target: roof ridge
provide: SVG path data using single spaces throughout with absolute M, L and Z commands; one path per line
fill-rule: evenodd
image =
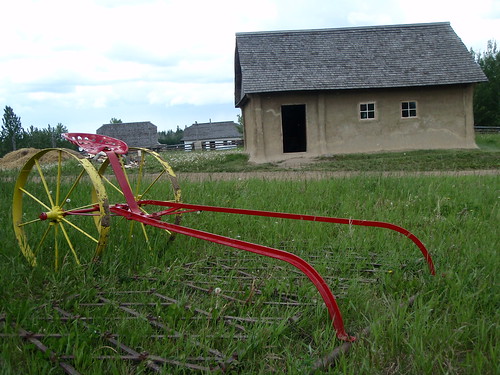
M 343 31 L 341 32 L 349 31 L 362 30 L 364 31 L 372 29 L 385 29 L 406 28 L 415 27 L 442 26 L 451 26 L 451 22 L 447 21 L 441 22 L 420 23 L 400 24 L 377 25 L 363 26 L 351 26 L 332 28 L 305 29 L 293 30 L 279 30 L 263 31 L 241 32 L 237 32 L 235 36 L 250 36 L 254 35 L 290 33 L 297 34 L 303 33 L 320 32 Z
M 209 122 L 199 123 L 198 122 L 191 125 L 191 126 L 196 125 L 194 126 L 207 125 L 217 124 L 228 123 L 235 123 L 235 122 L 231 120 L 226 120 L 228 121 L 213 121 Z
M 155 125 L 150 121 L 138 121 L 134 122 L 126 122 L 114 123 L 110 123 L 102 124 L 103 126 L 106 125 L 122 125 L 133 124 L 137 124 L 152 123 L 150 124 Z

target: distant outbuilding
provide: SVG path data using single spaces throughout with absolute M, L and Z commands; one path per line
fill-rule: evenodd
M 105 124 L 97 129 L 97 134 L 108 136 L 122 140 L 132 147 L 136 147 L 153 148 L 158 147 L 158 137 L 157 126 L 148 121 L 143 122 L 119 123 Z
M 235 57 L 235 106 L 242 109 L 245 145 L 251 161 L 262 162 L 282 160 L 299 156 L 317 156 L 330 154 L 419 149 L 475 148 L 472 105 L 474 84 L 488 80 L 481 69 L 448 22 L 436 23 L 308 30 L 236 33 Z
M 184 144 L 186 150 L 202 150 L 229 149 L 237 147 L 243 140 L 243 136 L 239 131 L 235 122 L 231 121 L 227 121 L 223 122 L 195 123 L 185 129 L 181 140 Z

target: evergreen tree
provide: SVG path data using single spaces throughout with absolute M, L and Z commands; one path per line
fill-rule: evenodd
M 161 130 L 158 134 L 158 139 L 159 143 L 163 144 L 172 145 L 177 145 L 181 143 L 181 140 L 183 136 L 183 131 L 178 125 L 177 128 L 175 132 L 173 130 L 169 130 L 166 132 Z
M 2 127 L 0 135 L 1 143 L 1 149 L 0 151 L 2 155 L 8 152 L 17 150 L 18 146 L 22 140 L 24 131 L 21 124 L 21 119 L 16 115 L 11 107 L 6 106 L 4 110 L 4 114 L 2 120 Z

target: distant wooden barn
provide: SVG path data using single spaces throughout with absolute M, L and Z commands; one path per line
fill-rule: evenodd
M 140 122 L 104 124 L 99 128 L 97 130 L 97 134 L 108 136 L 122 140 L 132 147 L 138 147 L 153 148 L 158 147 L 158 137 L 157 126 L 148 121 L 144 122 Z
M 237 124 L 231 121 L 224 122 L 196 123 L 185 129 L 181 140 L 184 144 L 186 150 L 210 150 L 229 149 L 237 147 L 243 140 L 243 135 L 238 131 Z

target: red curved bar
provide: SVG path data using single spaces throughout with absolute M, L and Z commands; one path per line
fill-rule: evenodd
M 342 317 L 334 296 L 325 281 L 321 276 L 311 265 L 301 258 L 285 251 L 222 236 L 173 224 L 168 223 L 157 220 L 144 215 L 138 214 L 118 206 L 111 206 L 110 211 L 131 220 L 139 221 L 144 224 L 153 226 L 208 241 L 235 248 L 266 256 L 284 261 L 296 267 L 306 275 L 316 287 L 324 301 L 327 308 L 338 338 L 344 341 L 354 341 L 355 337 L 349 336 L 345 330 Z
M 435 268 L 430 253 L 424 245 L 416 236 L 406 229 L 391 223 L 375 221 L 352 219 L 296 214 L 285 213 L 243 209 L 239 209 L 220 207 L 199 205 L 171 202 L 167 202 L 152 200 L 145 200 L 137 203 L 144 205 L 154 205 L 179 209 L 185 209 L 197 211 L 203 211 L 227 213 L 239 214 L 269 217 L 300 220 L 352 225 L 373 227 L 386 228 L 401 233 L 415 243 L 421 252 L 428 265 L 431 274 L 435 276 Z

